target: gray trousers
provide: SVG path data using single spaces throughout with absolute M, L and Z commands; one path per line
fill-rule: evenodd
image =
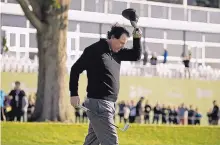
M 85 139 L 84 145 L 100 145 L 98 144 L 105 145 L 118 145 L 118 138 L 116 128 L 110 124 L 108 123 L 113 123 L 114 125 L 114 119 L 113 119 L 115 112 L 115 110 L 114 103 L 109 101 L 99 99 L 95 99 L 88 98 L 85 102 L 85 106 L 93 112 L 94 112 L 100 116 L 98 116 L 88 111 L 87 114 L 88 117 L 90 121 L 88 132 L 88 134 Z

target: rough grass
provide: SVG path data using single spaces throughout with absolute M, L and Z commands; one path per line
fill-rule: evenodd
M 118 131 L 119 135 L 119 139 L 120 145 L 220 145 L 220 127 L 196 126 L 193 127 L 189 126 L 160 126 L 132 125 L 126 132 L 122 132 Z M 87 132 L 88 126 L 87 124 L 72 124 L 50 123 L 1 123 L 2 127 L 2 145 L 82 145 Z

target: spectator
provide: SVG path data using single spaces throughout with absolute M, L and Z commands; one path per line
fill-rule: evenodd
M 35 107 L 35 103 L 34 98 L 30 97 L 29 98 L 28 103 L 27 116 L 28 121 L 31 121 L 31 118 L 34 112 Z
M 168 118 L 169 124 L 172 124 L 174 119 L 173 112 L 173 110 L 172 110 L 170 105 L 169 104 L 167 109 L 168 113 Z
M 134 123 L 135 122 L 136 112 L 136 107 L 133 100 L 131 102 L 130 108 L 129 121 L 130 123 Z
M 4 110 L 4 106 L 5 94 L 2 89 L 1 91 L 0 89 L 0 100 L 1 98 L 0 103 L 1 107 L 0 105 L 1 109 L 1 121 L 5 121 L 6 120 Z
M 178 110 L 177 109 L 175 105 L 173 108 L 173 124 L 179 124 Z
M 195 110 L 195 122 L 194 122 L 196 126 L 197 124 L 200 125 L 202 115 L 201 114 L 198 109 L 197 107 Z
M 167 114 L 168 116 L 167 112 L 168 114 L 167 109 L 165 105 L 166 104 L 163 104 L 161 110 L 162 120 L 162 124 L 166 124 L 167 122 Z
M 190 68 L 189 70 L 191 57 L 192 55 L 191 48 L 189 47 L 185 53 L 185 51 L 182 53 L 183 63 L 185 67 L 185 71 L 184 69 L 185 74 L 185 78 L 187 78 L 187 71 L 188 73 L 188 77 L 189 79 L 191 75 L 190 72 Z
M 219 108 L 217 104 L 217 102 L 215 99 L 213 102 L 213 109 L 211 114 L 212 122 L 211 124 L 214 125 L 218 125 L 219 117 Z
M 167 62 L 168 52 L 166 48 L 164 48 L 164 55 L 163 53 L 164 58 L 163 63 L 165 64 Z
M 212 121 L 212 110 L 211 107 L 207 113 L 208 120 L 208 124 L 211 125 Z
M 88 122 L 88 118 L 85 110 L 83 110 L 82 120 L 83 124 L 84 122 L 87 123 Z M 85 102 L 83 102 L 82 105 L 83 106 L 85 107 Z
M 22 102 L 23 104 L 23 99 L 26 95 L 24 91 L 20 88 L 20 83 L 21 82 L 17 81 L 15 83 L 15 88 L 12 90 L 11 91 L 9 94 L 9 96 L 12 96 L 11 104 L 12 108 L 12 112 L 11 112 L 12 114 L 10 120 L 10 121 L 14 121 L 14 120 L 16 116 L 17 121 L 21 121 L 21 117 L 22 117 L 24 113 L 23 112 L 23 107 Z
M 124 111 L 125 103 L 126 102 L 122 101 L 118 104 L 119 108 L 119 112 L 118 112 L 120 124 L 122 121 L 123 119 L 124 121 Z
M 194 123 L 194 121 L 195 117 L 194 119 L 195 115 L 195 111 L 192 106 L 191 104 L 188 111 L 188 125 L 193 125 Z
M 150 60 L 151 65 L 157 65 L 157 60 L 156 53 L 155 51 L 152 55 L 151 59 Z
M 80 122 L 81 117 L 80 112 L 80 108 L 79 107 L 75 107 L 75 123 L 78 123 L 76 122 L 80 123 L 81 121 Z
M 161 109 L 158 103 L 157 102 L 153 110 L 154 114 L 153 119 L 153 125 L 156 120 L 157 125 L 159 122 L 159 116 L 161 112 Z
M 141 97 L 136 106 L 136 122 L 138 123 L 142 123 L 144 119 L 144 114 L 143 107 L 144 109 L 143 105 L 144 97 Z
M 12 97 L 8 96 L 5 96 L 4 105 L 4 113 L 7 121 L 11 120 L 9 119 L 12 118 L 12 110 L 11 103 Z
M 27 115 L 28 107 L 28 99 L 25 95 L 22 100 L 22 106 L 23 118 L 23 122 L 27 122 L 28 118 L 27 120 L 28 117 Z
M 143 52 L 143 57 L 144 55 L 143 61 L 143 65 L 146 65 L 148 61 L 148 59 L 149 51 L 147 47 Z
M 185 118 L 185 113 L 187 110 L 184 105 L 184 103 L 182 103 L 180 107 L 178 109 L 178 113 L 180 121 L 180 124 L 184 125 L 185 124 L 185 120 L 184 116 Z
M 126 102 L 124 109 L 124 122 L 127 123 L 129 118 L 130 110 L 129 104 L 127 103 Z
M 146 123 L 150 124 L 150 112 L 152 108 L 151 107 L 149 104 L 148 99 L 145 104 L 144 110 L 145 114 L 144 118 L 145 122 L 146 125 Z

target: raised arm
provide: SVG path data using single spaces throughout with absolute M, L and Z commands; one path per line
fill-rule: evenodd
M 139 30 L 135 31 L 133 33 L 133 47 L 132 49 L 124 48 L 119 51 L 119 56 L 122 62 L 123 61 L 135 61 L 140 60 L 142 51 L 141 46 L 141 31 Z

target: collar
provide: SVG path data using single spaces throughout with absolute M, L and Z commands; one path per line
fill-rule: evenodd
M 104 42 L 106 45 L 106 46 L 111 53 L 113 53 L 112 49 L 110 45 L 107 40 L 108 39 L 102 38 L 100 38 L 100 41 Z

